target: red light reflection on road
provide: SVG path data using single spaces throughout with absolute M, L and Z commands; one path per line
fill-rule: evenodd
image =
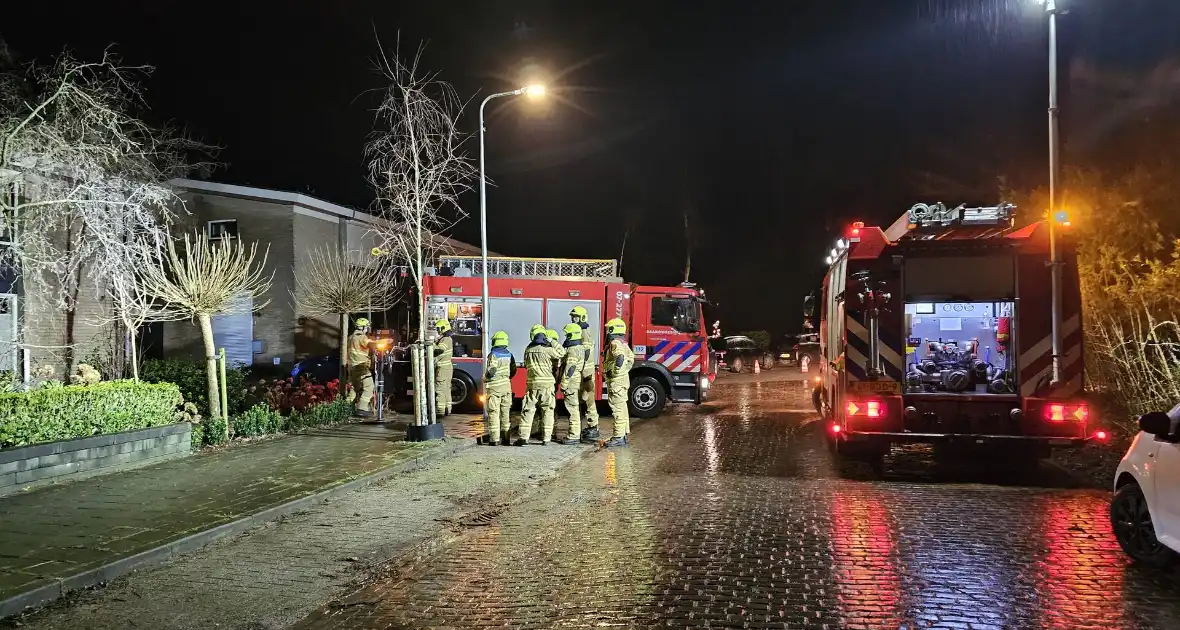
M 1041 575 L 1037 579 L 1042 613 L 1040 627 L 1070 629 L 1083 625 L 1098 627 L 1123 627 L 1127 617 L 1123 593 L 1125 561 L 1120 562 L 1118 549 L 1109 531 L 1105 502 L 1094 496 L 1081 496 L 1070 499 L 1056 498 L 1043 501 L 1042 543 L 1046 553 L 1037 565 Z
M 869 627 L 899 627 L 903 620 L 900 576 L 897 568 L 896 541 L 886 505 L 880 500 L 861 491 L 835 490 L 832 502 L 832 530 L 829 534 L 833 557 L 833 578 L 836 582 L 839 605 L 845 624 L 863 624 Z

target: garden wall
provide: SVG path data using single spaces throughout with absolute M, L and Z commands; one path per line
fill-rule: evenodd
M 137 430 L 0 450 L 0 497 L 26 489 L 63 481 L 70 481 L 144 466 L 191 453 L 191 424 L 185 422 Z

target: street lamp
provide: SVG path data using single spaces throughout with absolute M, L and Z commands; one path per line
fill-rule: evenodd
M 1043 6 L 1048 16 L 1049 76 L 1048 132 L 1049 150 L 1049 230 L 1051 289 L 1051 385 L 1057 384 L 1060 380 L 1061 310 L 1061 272 L 1062 265 L 1057 244 L 1057 221 L 1055 216 L 1057 203 L 1057 189 L 1060 169 L 1059 164 L 1058 101 L 1057 76 L 1057 26 L 1056 22 L 1058 11 L 1057 0 L 1034 0 Z
M 484 115 L 486 104 L 494 98 L 524 95 L 534 98 L 544 97 L 546 90 L 545 85 L 533 84 L 515 90 L 490 94 L 481 102 L 479 110 L 479 150 L 481 257 L 482 266 L 481 271 L 482 288 L 481 292 L 482 346 L 483 370 L 486 375 L 488 357 L 490 351 L 488 289 L 488 261 L 487 234 L 485 148 L 485 130 Z M 486 420 L 486 407 L 484 414 Z

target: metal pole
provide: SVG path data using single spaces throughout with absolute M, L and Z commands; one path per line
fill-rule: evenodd
M 229 422 L 228 403 L 228 393 L 226 379 L 226 353 L 224 347 L 219 350 L 220 401 L 222 414 L 227 423 Z
M 376 423 L 384 423 L 383 411 L 384 393 L 384 373 L 387 366 L 388 351 L 379 354 L 375 363 L 375 370 L 376 408 Z
M 427 346 L 424 342 L 423 350 L 426 366 L 426 385 L 427 399 L 426 403 L 427 415 L 427 420 L 423 424 L 432 424 L 437 421 L 435 372 L 434 353 L 433 345 Z
M 1049 22 L 1049 98 L 1048 115 L 1049 137 L 1049 225 L 1051 292 L 1051 385 L 1055 385 L 1060 381 L 1061 345 L 1061 322 L 1062 308 L 1061 288 L 1062 266 L 1057 241 L 1056 214 L 1058 210 L 1059 157 L 1057 67 L 1057 30 L 1056 25 L 1057 11 L 1056 0 L 1047 0 L 1046 6 Z
M 482 339 L 481 352 L 483 374 L 487 374 L 489 352 L 490 348 L 489 317 L 488 263 L 487 230 L 486 185 L 485 150 L 485 129 L 484 114 L 487 103 L 491 100 L 499 97 L 519 95 L 523 90 L 515 90 L 488 95 L 480 104 L 478 120 L 479 128 L 480 215 L 481 253 L 481 332 Z M 486 421 L 487 414 L 485 406 L 484 415 Z

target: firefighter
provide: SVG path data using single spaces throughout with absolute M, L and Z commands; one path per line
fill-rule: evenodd
M 582 337 L 582 342 L 585 358 L 580 389 L 580 401 L 586 405 L 586 427 L 582 432 L 581 438 L 588 442 L 595 442 L 600 436 L 598 426 L 599 418 L 596 406 L 597 394 L 595 390 L 595 373 L 598 362 L 593 340 L 590 336 L 588 311 L 582 306 L 576 306 L 570 312 L 571 322 L 579 325 L 583 332 Z
M 555 395 L 555 381 L 553 371 L 553 362 L 563 357 L 564 353 L 560 346 L 549 338 L 544 327 L 538 323 L 530 329 L 531 342 L 525 351 L 523 360 L 527 373 L 527 384 L 522 406 L 522 414 L 515 446 L 526 446 L 532 429 L 535 412 L 540 408 L 542 419 L 542 445 L 548 444 L 552 437 L 554 421 Z
M 375 390 L 371 359 L 372 343 L 368 336 L 370 323 L 368 319 L 362 317 L 355 320 L 354 331 L 349 339 L 347 357 L 348 369 L 347 373 L 348 379 L 354 393 L 354 415 L 360 417 L 368 417 L 372 415 L 370 408 Z
M 436 413 L 441 416 L 450 415 L 452 406 L 451 391 L 451 382 L 453 374 L 453 365 L 452 361 L 454 346 L 451 325 L 447 319 L 443 318 L 436 321 L 435 325 L 438 335 L 434 348 L 435 376 L 434 382 L 436 405 Z
M 509 413 L 513 399 L 510 379 L 514 376 L 517 368 L 514 358 L 508 348 L 509 336 L 505 331 L 497 331 L 491 338 L 492 348 L 488 356 L 487 367 L 484 377 L 485 406 L 488 428 L 488 433 L 484 438 L 484 442 L 489 445 L 509 444 Z
M 604 445 L 608 447 L 626 446 L 628 442 L 629 426 L 628 403 L 629 381 L 629 373 L 634 361 L 634 355 L 626 340 L 626 326 L 622 320 L 617 318 L 606 322 L 607 341 L 603 369 L 606 382 L 607 396 L 614 420 L 612 438 Z
M 561 444 L 567 445 L 577 445 L 582 442 L 579 438 L 580 430 L 580 395 L 583 371 L 587 356 L 583 343 L 583 330 L 579 324 L 571 322 L 562 329 L 567 338 L 563 344 L 565 351 L 560 377 L 560 387 L 563 395 L 564 405 L 569 415 L 569 426 L 566 437 Z

